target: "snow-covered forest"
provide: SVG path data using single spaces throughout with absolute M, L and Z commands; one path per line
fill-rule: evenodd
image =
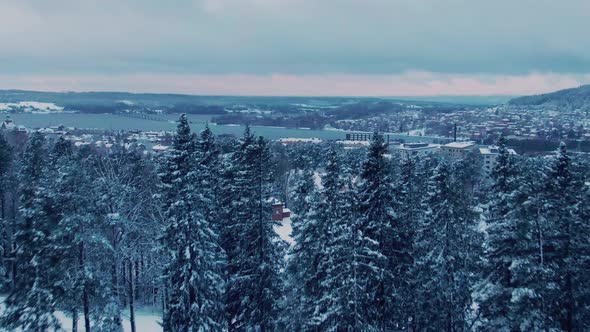
M 375 134 L 369 148 L 349 150 L 330 144 L 302 144 L 284 145 L 255 136 L 248 128 L 239 140 L 215 137 L 210 130 L 192 134 L 187 118 L 181 115 L 172 148 L 165 153 L 147 157 L 133 150 L 115 149 L 110 153 L 99 153 L 86 145 L 78 148 L 63 138 L 48 140 L 40 133 L 32 133 L 26 146 L 19 151 L 0 138 L 0 295 L 6 296 L 0 318 L 0 331 L 52 331 L 62 329 L 91 331 L 122 332 L 124 319 L 129 321 L 132 332 L 138 332 L 136 310 L 149 307 L 161 313 L 161 329 L 168 332 L 211 331 L 584 331 L 590 319 L 590 163 L 567 152 L 563 144 L 554 156 L 541 158 L 510 155 L 502 137 L 498 143 L 499 153 L 490 179 L 480 173 L 475 155 L 454 162 L 439 156 L 403 159 L 389 156 L 382 136 Z M 291 211 L 292 241 L 285 241 L 275 232 L 280 223 L 272 217 L 272 202 L 283 201 Z M 61 326 L 58 313 L 69 316 L 72 326 Z

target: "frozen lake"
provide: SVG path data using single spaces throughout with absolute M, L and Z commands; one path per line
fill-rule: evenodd
M 125 117 L 111 114 L 54 113 L 44 114 L 21 113 L 9 115 L 17 125 L 23 125 L 29 128 L 35 128 L 62 125 L 69 127 L 102 129 L 109 130 L 131 130 L 136 129 L 146 131 L 159 131 L 163 130 L 170 131 L 174 130 L 176 125 L 173 121 L 177 119 L 179 115 L 162 115 L 170 122 Z M 252 130 L 258 135 L 271 139 L 276 139 L 284 137 L 311 138 L 318 138 L 326 140 L 345 139 L 345 132 L 328 130 L 290 129 L 277 127 L 251 126 Z M 211 130 L 216 134 L 232 134 L 239 136 L 244 132 L 244 125 L 220 125 L 210 124 Z M 194 131 L 201 131 L 212 117 L 211 115 L 187 115 Z M 417 141 L 432 141 L 432 138 L 405 135 L 401 134 L 391 134 L 390 138 L 400 138 L 410 142 Z M 2 120 L 6 115 L 2 114 Z

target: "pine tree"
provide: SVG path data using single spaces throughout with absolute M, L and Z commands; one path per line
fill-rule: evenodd
M 326 206 L 325 202 L 318 192 L 313 192 L 307 197 L 310 201 L 309 207 L 301 217 L 297 217 L 293 227 L 293 238 L 295 243 L 291 250 L 289 257 L 289 272 L 293 274 L 291 282 L 296 294 L 293 300 L 296 305 L 293 309 L 297 314 L 299 320 L 293 323 L 301 324 L 300 328 L 304 330 L 312 330 L 320 324 L 321 316 L 317 314 L 322 311 L 318 306 L 318 302 L 324 291 L 320 284 L 325 277 L 325 271 L 322 271 L 321 261 L 324 255 L 327 236 L 327 227 L 325 210 Z
M 516 175 L 517 171 L 506 145 L 502 136 L 498 143 L 499 154 L 496 158 L 496 163 L 491 173 L 492 181 L 489 191 L 489 205 L 487 213 L 487 238 L 485 242 L 485 258 L 484 275 L 478 291 L 478 300 L 483 317 L 486 321 L 486 326 L 490 329 L 510 330 L 517 329 L 518 320 L 511 308 L 511 300 L 514 287 L 511 267 L 512 261 L 519 253 L 517 246 L 521 239 L 520 234 L 517 230 L 515 219 L 510 215 L 513 208 L 513 199 L 517 186 Z
M 16 226 L 15 241 L 17 246 L 14 255 L 17 268 L 17 274 L 15 285 L 5 302 L 6 307 L 1 320 L 1 326 L 10 329 L 18 329 L 37 331 L 56 330 L 60 328 L 59 323 L 54 314 L 57 305 L 55 285 L 53 283 L 55 260 L 54 253 L 47 250 L 51 244 L 50 239 L 52 230 L 56 221 L 51 205 L 47 197 L 42 194 L 43 186 L 47 184 L 45 174 L 45 138 L 40 132 L 34 132 L 31 136 L 26 149 L 23 155 L 20 175 L 21 187 L 21 215 Z
M 581 329 L 585 322 L 590 320 L 590 303 L 590 280 L 587 275 L 590 275 L 590 237 L 586 236 L 590 231 L 590 184 L 581 182 L 582 188 L 579 188 L 576 209 L 576 217 L 575 222 L 572 228 L 573 240 L 572 238 L 573 255 L 570 261 L 572 265 L 572 295 L 575 308 L 573 315 L 574 329 Z M 582 174 L 589 174 L 590 168 L 587 162 L 584 167 L 578 163 L 578 167 L 574 168 L 575 172 L 579 177 Z
M 355 331 L 362 328 L 364 319 L 362 310 L 359 306 L 361 297 L 364 291 L 365 282 L 358 274 L 360 253 L 356 207 L 356 192 L 349 177 L 347 182 L 342 173 L 341 160 L 335 148 L 331 146 L 327 155 L 326 174 L 322 177 L 321 204 L 317 209 L 326 224 L 326 235 L 324 251 L 318 269 L 321 273 L 320 287 L 322 292 L 318 304 L 318 309 L 316 315 L 320 330 L 331 331 Z
M 384 155 L 387 149 L 382 135 L 375 133 L 368 150 L 367 157 L 362 169 L 358 209 L 360 218 L 357 231 L 359 238 L 358 272 L 357 277 L 365 282 L 363 291 L 358 303 L 358 310 L 361 310 L 362 325 L 368 330 L 381 330 L 394 327 L 394 301 L 400 295 L 395 292 L 400 282 L 400 270 L 408 259 L 403 253 L 402 249 L 408 245 L 402 242 L 401 225 L 394 210 L 395 199 L 392 194 L 392 181 L 389 175 L 389 167 Z
M 415 259 L 419 257 L 414 247 L 417 228 L 423 214 L 422 198 L 427 190 L 426 182 L 430 178 L 432 171 L 430 159 L 420 160 L 416 157 L 403 159 L 394 169 L 398 175 L 394 185 L 393 195 L 398 199 L 394 204 L 399 220 L 403 221 L 398 228 L 403 243 L 408 244 L 399 249 L 401 253 L 408 258 L 406 262 L 400 266 L 399 272 L 400 284 L 398 288 L 398 298 L 395 304 L 395 309 L 402 327 L 407 324 L 409 330 L 416 330 L 417 300 L 417 288 L 420 284 L 419 276 L 414 273 Z
M 204 217 L 214 230 L 216 234 L 220 234 L 221 226 L 219 215 L 219 211 L 223 208 L 219 203 L 219 199 L 221 195 L 220 180 L 219 182 L 221 162 L 220 161 L 220 152 L 215 141 L 214 135 L 207 124 L 205 129 L 200 134 L 197 141 L 195 154 L 197 163 L 195 177 L 197 181 L 195 185 L 199 192 L 198 199 L 198 208 L 202 213 Z
M 53 250 L 59 254 L 61 262 L 59 266 L 60 271 L 58 283 L 62 291 L 59 301 L 59 306 L 61 310 L 72 314 L 73 325 L 77 325 L 79 313 L 84 312 L 86 329 L 88 330 L 90 325 L 90 308 L 88 300 L 89 296 L 96 291 L 90 286 L 96 282 L 92 279 L 101 269 L 96 265 L 88 262 L 89 248 L 95 245 L 103 258 L 102 253 L 107 252 L 109 248 L 104 245 L 104 238 L 100 236 L 97 220 L 91 177 L 83 166 L 81 160 L 74 156 L 71 145 L 62 140 L 58 140 L 55 144 L 51 158 L 53 162 L 53 179 L 50 190 L 53 194 L 53 202 L 58 209 L 59 220 L 52 234 Z M 97 263 L 99 258 L 95 256 L 92 263 Z M 97 266 L 93 271 L 92 266 Z
M 166 253 L 170 258 L 165 270 L 168 289 L 168 295 L 164 317 L 164 327 L 166 331 L 222 330 L 222 312 L 221 299 L 222 279 L 219 273 L 221 263 L 217 241 L 217 236 L 212 227 L 203 216 L 202 212 L 197 210 L 199 193 L 195 191 L 196 172 L 195 139 L 184 114 L 180 117 L 172 148 L 161 175 L 166 216 L 166 223 L 162 243 Z
M 301 170 L 296 170 L 294 175 L 293 188 L 289 201 L 289 208 L 293 211 L 295 215 L 303 216 L 305 212 L 309 210 L 311 201 L 309 196 L 314 192 L 315 186 L 313 178 L 314 174 L 310 169 L 303 169 Z M 294 219 L 298 218 L 292 218 L 292 221 L 295 223 Z
M 239 236 L 233 244 L 226 243 L 229 258 L 228 283 L 228 310 L 230 326 L 229 330 L 251 330 L 270 331 L 274 330 L 278 321 L 276 317 L 277 313 L 281 287 L 278 275 L 282 259 L 282 255 L 279 249 L 279 239 L 273 228 L 276 223 L 271 220 L 270 206 L 266 202 L 269 182 L 267 161 L 269 160 L 267 142 L 260 137 L 256 141 L 247 127 L 238 151 L 234 155 L 233 159 L 235 170 L 234 184 L 233 188 L 237 195 L 237 201 L 233 202 L 232 207 L 234 215 L 230 230 Z
M 580 304 L 587 303 L 587 268 L 578 262 L 587 262 L 588 248 L 587 232 L 589 229 L 587 224 L 588 220 L 581 219 L 577 212 L 580 194 L 583 183 L 575 170 L 577 166 L 572 161 L 566 149 L 566 145 L 562 141 L 555 159 L 549 167 L 545 192 L 547 196 L 546 206 L 547 210 L 546 214 L 551 223 L 550 237 L 551 248 L 547 251 L 548 261 L 555 270 L 553 281 L 554 286 L 550 295 L 550 314 L 555 321 L 559 322 L 561 329 L 565 331 L 583 330 L 586 322 L 578 318 L 584 316 L 585 308 Z
M 511 278 L 511 297 L 508 305 L 509 317 L 514 327 L 523 330 L 540 330 L 555 327 L 548 318 L 546 312 L 548 276 L 551 272 L 545 256 L 547 248 L 546 234 L 548 226 L 544 211 L 543 180 L 544 176 L 538 160 L 534 159 L 518 160 L 518 170 L 514 180 L 518 185 L 511 196 L 511 208 L 505 218 L 509 220 L 513 226 L 515 239 L 510 255 L 511 263 L 509 267 Z
M 422 203 L 425 213 L 421 219 L 417 230 L 414 255 L 416 260 L 413 272 L 417 279 L 418 288 L 416 293 L 418 305 L 414 324 L 414 328 L 418 330 L 441 331 L 459 331 L 468 329 L 468 315 L 471 299 L 472 274 L 475 266 L 475 259 L 473 255 L 474 243 L 473 239 L 477 237 L 475 229 L 475 216 L 466 200 L 467 196 L 462 194 L 462 186 L 452 178 L 450 169 L 443 160 L 436 168 L 433 175 L 429 180 L 425 198 Z
M 295 174 L 294 188 L 290 198 L 292 232 L 291 236 L 295 243 L 290 249 L 286 272 L 288 286 L 285 291 L 285 302 L 282 306 L 284 311 L 282 319 L 288 330 L 302 330 L 306 326 L 314 326 L 312 319 L 315 309 L 314 297 L 309 297 L 309 291 L 313 288 L 309 283 L 308 272 L 315 270 L 314 261 L 317 268 L 317 257 L 322 253 L 309 250 L 313 247 L 317 249 L 320 243 L 316 242 L 317 238 L 310 234 L 311 231 L 317 230 L 318 214 L 317 208 L 321 199 L 315 189 L 312 177 L 313 173 L 308 170 L 297 170 Z M 305 256 L 309 253 L 313 256 Z M 315 286 L 319 286 L 319 281 Z M 319 295 L 318 293 L 312 295 Z
M 225 317 L 227 321 L 227 325 L 230 331 L 236 330 L 238 322 L 237 318 L 239 314 L 241 303 L 241 294 L 238 285 L 233 284 L 240 270 L 240 263 L 241 247 L 239 242 L 241 225 L 234 210 L 234 205 L 236 205 L 240 198 L 240 194 L 235 181 L 237 177 L 242 157 L 245 152 L 254 142 L 254 137 L 250 130 L 249 126 L 247 125 L 237 150 L 230 153 L 222 160 L 222 169 L 220 181 L 222 192 L 220 204 L 226 208 L 220 209 L 220 219 L 223 223 L 221 230 L 221 245 L 226 255 L 225 278 L 224 304 L 225 310 Z
M 13 159 L 13 150 L 5 139 L 3 135 L 0 134 L 0 291 L 3 291 L 9 279 L 9 256 L 11 249 L 11 228 L 7 218 L 6 217 L 6 194 L 8 191 L 8 179 L 9 173 L 12 167 Z

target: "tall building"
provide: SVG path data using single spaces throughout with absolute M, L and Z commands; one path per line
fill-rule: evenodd
M 480 155 L 482 156 L 482 174 L 486 178 L 490 176 L 493 169 L 496 163 L 496 159 L 499 154 L 499 147 L 491 145 L 491 146 L 479 148 Z M 507 149 L 511 156 L 518 154 L 512 149 Z
M 474 151 L 477 147 L 475 143 L 476 142 L 468 141 L 466 142 L 454 142 L 443 145 L 440 148 L 441 154 L 446 158 L 454 160 L 465 159 L 470 152 Z

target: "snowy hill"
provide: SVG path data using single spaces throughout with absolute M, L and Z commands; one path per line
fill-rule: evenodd
M 50 113 L 61 112 L 65 109 L 63 107 L 55 105 L 54 103 L 41 102 L 29 101 L 20 101 L 22 102 L 8 103 L 0 103 L 0 111 L 20 111 L 35 113 Z
M 508 102 L 508 105 L 516 107 L 550 108 L 554 108 L 564 110 L 580 109 L 581 108 L 590 107 L 590 85 L 583 85 L 575 88 L 566 89 L 544 94 L 525 96 L 513 99 Z

